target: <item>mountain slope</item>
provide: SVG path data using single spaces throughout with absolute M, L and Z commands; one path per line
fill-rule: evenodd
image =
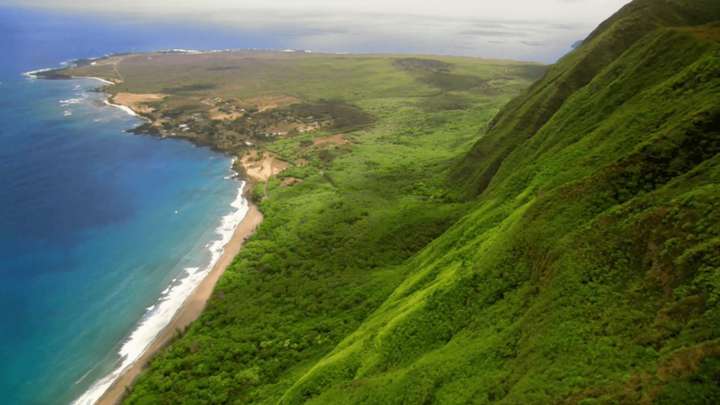
M 637 41 L 660 27 L 698 25 L 714 21 L 720 11 L 720 3 L 713 0 L 674 1 L 667 0 L 642 0 L 630 3 L 604 22 L 584 41 L 583 46 L 570 53 L 549 69 L 544 78 L 533 85 L 524 97 L 516 98 L 497 115 L 489 125 L 490 131 L 475 146 L 469 155 L 455 168 L 454 179 L 463 186 L 457 191 L 464 195 L 475 196 L 485 190 L 504 159 L 520 144 L 535 134 L 558 110 L 569 97 L 589 82 Z
M 458 157 L 466 153 L 498 109 L 526 89 L 546 68 L 537 64 L 450 57 L 243 52 L 204 54 L 141 54 L 103 60 L 93 65 L 80 67 L 64 74 L 124 79 L 105 91 L 138 94 L 167 93 L 166 99 L 149 104 L 150 116 L 168 136 L 179 135 L 236 155 L 239 161 L 253 161 L 266 152 L 285 163 L 287 169 L 255 186 L 253 196 L 266 218 L 222 277 L 201 317 L 151 361 L 126 398 L 126 403 L 147 404 L 208 403 L 275 403 L 302 376 L 377 309 L 403 280 L 408 269 L 402 264 L 447 229 L 470 209 L 471 203 L 448 199 L 447 173 Z M 228 113 L 244 108 L 242 119 L 212 120 L 217 107 Z M 258 103 L 280 99 L 295 99 L 291 104 L 262 110 Z M 331 121 L 313 130 L 286 127 L 298 122 Z M 356 117 L 371 117 L 369 125 L 346 125 Z M 251 147 L 259 151 L 245 155 Z
M 637 403 L 712 403 L 720 400 L 720 89 L 720 3 L 713 1 L 644 1 L 633 2 L 599 27 L 583 45 L 556 65 L 523 96 L 512 101 L 492 122 L 489 130 L 455 169 L 452 176 L 458 196 L 476 196 L 473 210 L 404 265 L 408 276 L 378 310 L 287 390 L 281 402 L 356 403 L 501 402 L 505 403 L 610 402 Z

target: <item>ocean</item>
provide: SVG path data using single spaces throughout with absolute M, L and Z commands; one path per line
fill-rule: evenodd
M 208 49 L 274 46 L 266 39 L 252 38 L 225 30 L 167 22 L 154 24 L 0 7 L 0 163 L 0 404 L 67 404 L 81 398 L 91 403 L 120 366 L 138 355 L 167 320 L 200 279 L 248 208 L 240 193 L 243 182 L 232 177 L 230 158 L 180 140 L 166 140 L 126 133 L 141 121 L 121 110 L 104 104 L 105 96 L 95 90 L 103 83 L 92 79 L 52 81 L 27 78 L 22 72 L 58 65 L 64 61 L 113 53 L 175 48 Z

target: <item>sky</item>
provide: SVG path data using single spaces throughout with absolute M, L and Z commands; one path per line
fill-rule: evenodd
M 0 5 L 14 5 L 70 12 L 74 14 L 97 14 L 103 17 L 149 23 L 160 20 L 180 24 L 210 25 L 253 35 L 266 33 L 277 37 L 284 48 L 332 52 L 393 52 L 462 55 L 495 58 L 552 62 L 570 50 L 572 44 L 584 38 L 600 23 L 630 0 L 234 0 L 128 0 L 116 1 L 94 0 L 0 0 Z

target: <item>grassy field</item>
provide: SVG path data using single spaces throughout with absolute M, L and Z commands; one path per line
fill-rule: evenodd
M 156 132 L 164 136 L 182 136 L 238 155 L 256 147 L 290 163 L 287 169 L 254 191 L 266 220 L 219 284 L 205 314 L 151 363 L 125 400 L 129 404 L 222 403 L 408 403 L 600 404 L 611 403 L 711 404 L 720 402 L 720 79 L 720 3 L 714 0 L 635 0 L 597 28 L 581 46 L 548 69 L 532 64 L 421 56 L 355 56 L 254 53 L 191 55 L 135 55 L 101 65 L 79 67 L 72 74 L 98 75 L 123 82 L 108 91 L 167 95 L 148 115 L 155 121 L 170 121 Z M 180 122 L 189 122 L 187 132 L 172 134 Z M 220 108 L 234 120 L 217 120 Z M 200 131 L 204 124 L 223 136 Z M 262 110 L 274 96 L 277 106 Z

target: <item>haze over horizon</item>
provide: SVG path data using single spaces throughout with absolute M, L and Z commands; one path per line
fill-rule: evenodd
M 387 1 L 369 0 L 364 2 L 319 0 L 305 1 L 301 4 L 288 0 L 232 2 L 228 0 L 189 0 L 169 2 L 165 0 L 131 0 L 116 4 L 86 0 L 0 0 L 0 5 L 96 15 L 130 24 L 160 22 L 174 24 L 208 25 L 237 32 L 239 36 L 265 34 L 272 36 L 280 47 L 332 52 L 389 52 L 445 54 L 537 61 L 551 63 L 570 50 L 572 44 L 584 38 L 601 22 L 629 1 L 627 0 L 510 0 L 502 2 L 474 2 L 463 0 L 421 3 L 404 0 Z
M 720 405 L 720 0 L 0 0 L 0 250 L 0 405 L 300 404 L 575 404 Z

